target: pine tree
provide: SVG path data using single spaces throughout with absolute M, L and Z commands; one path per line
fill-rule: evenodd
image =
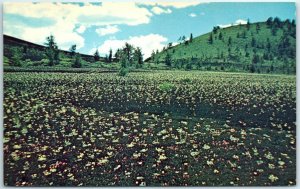
M 249 57 L 250 55 L 248 51 L 246 51 L 245 56 L 245 57 Z
M 213 44 L 213 37 L 212 33 L 210 33 L 209 38 L 208 40 L 209 44 Z
M 71 51 L 71 56 L 74 56 L 76 52 L 76 44 L 72 45 L 69 49 L 70 53 Z
M 260 29 L 260 24 L 258 23 L 256 23 L 256 29 L 257 35 L 259 33 Z
M 260 60 L 259 55 L 255 54 L 253 56 L 252 63 L 255 64 L 259 63 Z
M 246 36 L 246 31 L 243 31 L 242 35 L 242 39 L 243 37 L 245 40 Z
M 271 45 L 270 40 L 271 39 L 267 38 L 267 46 L 266 46 L 269 53 L 271 50 Z
M 80 68 L 82 66 L 81 61 L 81 56 L 77 53 L 75 57 L 74 63 L 73 63 L 72 67 L 75 68 Z
M 191 32 L 189 42 L 191 43 L 193 40 L 193 34 Z
M 16 48 L 12 48 L 11 51 L 12 51 L 11 64 L 13 66 L 21 66 L 21 53 L 20 49 Z
M 121 68 L 127 68 L 129 64 L 127 57 L 125 53 L 121 53 L 120 58 Z
M 252 36 L 251 45 L 253 47 L 257 46 L 256 45 L 256 39 L 253 37 Z
M 255 72 L 255 68 L 254 64 L 251 64 L 250 69 L 249 69 L 251 73 L 254 73 Z
M 114 56 L 117 61 L 121 59 L 122 50 L 121 49 L 117 49 Z
M 154 63 L 155 57 L 155 51 L 153 50 L 151 54 L 151 59 Z
M 170 67 L 172 65 L 172 61 L 171 56 L 168 52 L 165 58 L 165 64 Z
M 296 26 L 295 19 L 293 19 L 291 23 L 291 25 L 295 27 Z
M 181 45 L 182 38 L 181 35 L 178 40 L 178 41 Z
M 223 39 L 223 36 L 221 32 L 220 32 L 218 37 L 220 41 L 221 40 Z
M 94 54 L 94 59 L 95 61 L 99 61 L 100 60 L 100 56 L 98 50 L 99 49 L 97 49 Z
M 246 23 L 247 30 L 250 30 L 250 21 L 251 20 L 247 19 L 247 25 Z
M 132 63 L 133 49 L 134 49 L 132 45 L 126 42 L 125 45 L 124 49 L 123 47 L 123 52 L 125 53 L 127 60 L 129 63 Z
M 136 62 L 138 65 L 142 65 L 143 63 L 143 57 L 142 53 L 141 48 L 137 47 L 134 51 L 134 58 Z
M 276 36 L 277 34 L 277 28 L 276 27 L 272 27 L 271 32 L 273 36 Z
M 271 17 L 269 17 L 266 22 L 267 25 L 270 29 L 271 27 L 273 22 L 273 18 Z
M 46 42 L 45 45 L 47 46 L 46 53 L 47 56 L 49 61 L 49 66 L 53 66 L 59 63 L 59 52 L 58 47 L 55 41 L 55 39 L 53 35 L 50 35 L 50 36 L 46 38 Z
M 229 47 L 232 43 L 232 40 L 231 35 L 228 39 L 228 45 Z
M 108 58 L 108 62 L 111 63 L 112 61 L 112 49 L 110 49 L 109 52 Z
M 281 22 L 280 18 L 276 17 L 275 16 L 273 23 L 273 27 L 277 28 L 281 28 L 282 24 L 281 26 Z
M 213 26 L 213 33 L 216 34 L 217 34 L 217 33 L 220 28 L 219 26 L 215 26 L 214 28 Z

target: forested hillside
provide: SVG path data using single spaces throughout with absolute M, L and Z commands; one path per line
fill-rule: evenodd
M 171 42 L 162 52 L 153 52 L 151 58 L 147 60 L 148 62 L 159 63 L 163 63 L 176 68 L 214 70 L 233 70 L 238 71 L 243 70 L 249 72 L 266 72 L 295 73 L 296 69 L 296 30 L 295 21 L 286 20 L 282 21 L 278 18 L 269 18 L 266 22 L 250 23 L 250 21 L 246 24 L 233 26 L 226 28 L 214 27 L 212 31 L 206 34 L 193 38 L 192 33 L 189 38 L 182 36 L 178 39 L 179 44 L 173 47 Z

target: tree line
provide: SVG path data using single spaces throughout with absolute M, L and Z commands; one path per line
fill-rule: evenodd
M 64 54 L 60 51 L 58 46 L 53 35 L 51 35 L 47 37 L 46 36 L 45 49 L 43 50 L 32 48 L 27 48 L 27 46 L 24 46 L 23 49 L 19 47 L 6 47 L 5 55 L 11 59 L 10 64 L 12 66 L 22 66 L 22 62 L 27 61 L 38 61 L 46 63 L 44 60 L 47 60 L 47 66 L 54 66 L 59 65 Z M 113 54 L 112 49 L 110 49 L 107 55 L 103 59 L 100 55 L 99 51 L 97 49 L 92 57 L 94 58 L 88 60 L 88 62 L 93 63 L 100 61 L 104 62 L 109 63 L 115 62 L 121 64 L 121 67 L 127 68 L 131 67 L 135 67 L 137 68 L 142 67 L 143 63 L 144 63 L 143 59 L 143 55 L 142 51 L 140 47 L 135 47 L 129 43 L 125 43 L 124 47 L 120 48 L 116 51 L 114 55 Z M 82 59 L 81 55 L 77 51 L 77 45 L 75 44 L 69 48 L 69 56 L 72 60 L 71 67 L 78 68 L 82 67 Z

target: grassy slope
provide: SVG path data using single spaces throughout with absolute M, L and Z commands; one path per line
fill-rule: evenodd
M 266 52 L 266 46 L 267 38 L 269 38 L 272 46 L 271 51 L 275 51 L 283 34 L 283 29 L 278 29 L 276 36 L 272 36 L 271 29 L 269 29 L 265 23 L 259 23 L 261 30 L 257 33 L 255 24 L 251 24 L 250 28 L 251 29 L 247 30 L 246 25 L 242 25 L 225 28 L 218 30 L 216 34 L 213 34 L 213 44 L 209 44 L 208 41 L 210 33 L 205 34 L 198 37 L 194 38 L 192 42 L 188 44 L 180 44 L 175 46 L 170 49 L 163 51 L 156 55 L 159 61 L 163 61 L 168 51 L 171 55 L 173 60 L 180 59 L 184 59 L 193 57 L 196 58 L 205 58 L 219 62 L 223 62 L 224 58 L 222 59 L 217 57 L 222 53 L 228 62 L 228 48 L 230 47 L 232 54 L 237 54 L 240 58 L 240 63 L 251 63 L 254 52 L 253 51 L 254 49 L 251 45 L 252 38 L 254 37 L 259 47 L 254 48 L 257 49 L 257 54 L 261 56 Z M 246 52 L 245 47 L 246 43 L 248 46 L 247 52 L 251 55 L 249 57 L 245 57 Z M 228 46 L 228 40 L 230 36 L 232 39 L 232 44 Z M 220 31 L 222 33 L 223 39 L 219 41 L 219 35 Z M 242 34 L 245 30 L 246 34 L 246 38 L 242 38 Z M 295 39 L 291 38 L 291 42 L 295 47 Z M 264 61 L 264 64 L 270 65 L 271 61 Z M 238 33 L 240 33 L 240 37 L 236 38 Z M 264 48 L 260 47 L 263 43 Z

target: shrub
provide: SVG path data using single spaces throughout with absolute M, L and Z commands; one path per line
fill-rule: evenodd
M 173 88 L 174 90 L 175 85 L 174 84 L 165 82 L 166 83 L 163 83 L 159 85 L 159 89 L 166 92 L 170 92 Z
M 191 79 L 189 78 L 185 78 L 181 80 L 183 81 L 182 82 L 190 83 L 191 81 Z
M 118 75 L 123 77 L 127 75 L 129 71 L 127 68 L 123 68 L 123 66 L 119 71 Z
M 191 63 L 187 63 L 185 67 L 185 70 L 191 70 L 192 68 L 192 67 Z
M 22 56 L 20 50 L 21 49 L 15 48 L 16 49 L 12 49 L 13 54 L 12 52 L 11 63 L 11 65 L 14 66 L 21 66 L 21 60 Z
M 26 53 L 23 56 L 23 58 L 24 60 L 29 59 L 32 61 L 40 61 L 46 57 L 44 52 L 42 51 L 41 51 L 34 49 L 28 49 Z
M 74 68 L 81 68 L 82 66 L 81 61 L 82 61 L 80 56 L 78 53 L 75 58 L 74 63 L 72 66 Z

